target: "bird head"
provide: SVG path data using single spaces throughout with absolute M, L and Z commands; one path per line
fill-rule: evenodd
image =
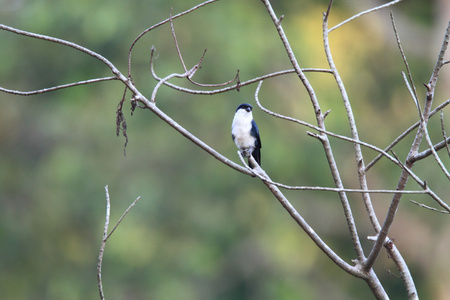
M 236 112 L 241 109 L 246 110 L 244 111 L 250 112 L 252 111 L 252 107 L 251 105 L 247 103 L 242 103 L 244 104 L 241 104 L 237 107 Z

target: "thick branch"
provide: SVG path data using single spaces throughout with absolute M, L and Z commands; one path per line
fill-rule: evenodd
M 93 57 L 102 62 L 110 68 L 113 73 L 118 77 L 120 73 L 112 63 L 107 59 L 101 55 L 84 47 L 74 43 L 64 40 L 53 37 L 48 36 L 29 32 L 21 30 L 1 24 L 0 25 L 0 29 L 21 35 L 34 38 L 51 42 L 58 44 L 65 45 L 87 54 Z
M 349 98 L 342 80 L 334 62 L 329 44 L 328 33 L 328 19 L 332 3 L 331 0 L 328 10 L 325 14 L 323 20 L 323 36 L 324 48 L 328 63 L 332 71 L 340 91 L 344 106 L 347 114 L 347 118 L 349 123 L 352 137 L 355 140 L 359 141 L 359 136 L 354 116 Z M 358 172 L 358 178 L 361 189 L 368 190 L 367 180 L 365 173 L 365 166 L 360 143 L 354 143 L 355 158 Z M 369 193 L 363 193 L 362 195 L 369 218 L 375 231 L 379 231 L 380 227 L 379 223 L 372 205 Z
M 296 73 L 306 89 L 312 103 L 318 125 L 321 129 L 325 130 L 324 117 L 321 111 L 319 103 L 313 88 L 300 67 L 287 38 L 281 25 L 281 20 L 276 15 L 269 1 L 267 0 L 262 0 L 278 32 L 280 38 L 284 46 L 289 59 L 296 72 Z M 344 211 L 351 238 L 353 242 L 354 248 L 359 261 L 362 261 L 364 257 L 361 244 L 358 235 L 356 226 L 348 200 L 346 193 L 342 192 L 339 195 Z M 320 137 L 325 153 L 335 184 L 337 188 L 343 188 L 343 185 L 337 165 L 335 161 L 331 146 L 327 136 L 321 132 Z
M 284 195 L 278 188 L 277 186 L 271 183 L 272 181 L 266 173 L 256 162 L 252 156 L 248 158 L 253 165 L 259 166 L 251 171 L 260 178 L 278 200 L 290 215 L 320 249 L 336 264 L 345 271 L 354 276 L 361 278 L 366 278 L 367 274 L 359 270 L 359 268 L 350 265 L 346 262 L 331 249 L 309 225 L 292 205 L 289 201 Z M 240 152 L 238 150 L 238 154 L 240 157 L 242 162 L 250 169 L 246 164 Z

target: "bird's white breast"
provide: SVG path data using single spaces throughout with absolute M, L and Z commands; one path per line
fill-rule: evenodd
M 234 141 L 239 149 L 254 147 L 255 143 L 255 137 L 251 136 L 250 131 L 251 133 L 252 124 L 251 122 L 253 118 L 252 113 L 244 110 L 238 110 L 235 115 L 232 124 L 232 134 L 234 137 Z

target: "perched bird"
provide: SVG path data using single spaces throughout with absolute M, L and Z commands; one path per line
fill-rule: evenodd
M 244 103 L 237 107 L 232 124 L 231 128 L 232 138 L 235 143 L 241 152 L 245 157 L 250 157 L 251 154 L 257 163 L 261 166 L 261 159 L 260 148 L 262 147 L 259 132 L 257 125 L 253 119 L 252 112 L 252 105 Z M 249 165 L 252 169 L 255 167 L 249 161 Z

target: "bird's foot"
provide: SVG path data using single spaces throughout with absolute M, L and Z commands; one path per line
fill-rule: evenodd
M 246 148 L 248 149 L 242 149 L 241 154 L 242 152 L 242 155 L 246 157 L 250 157 L 252 154 L 252 152 L 250 148 Z

